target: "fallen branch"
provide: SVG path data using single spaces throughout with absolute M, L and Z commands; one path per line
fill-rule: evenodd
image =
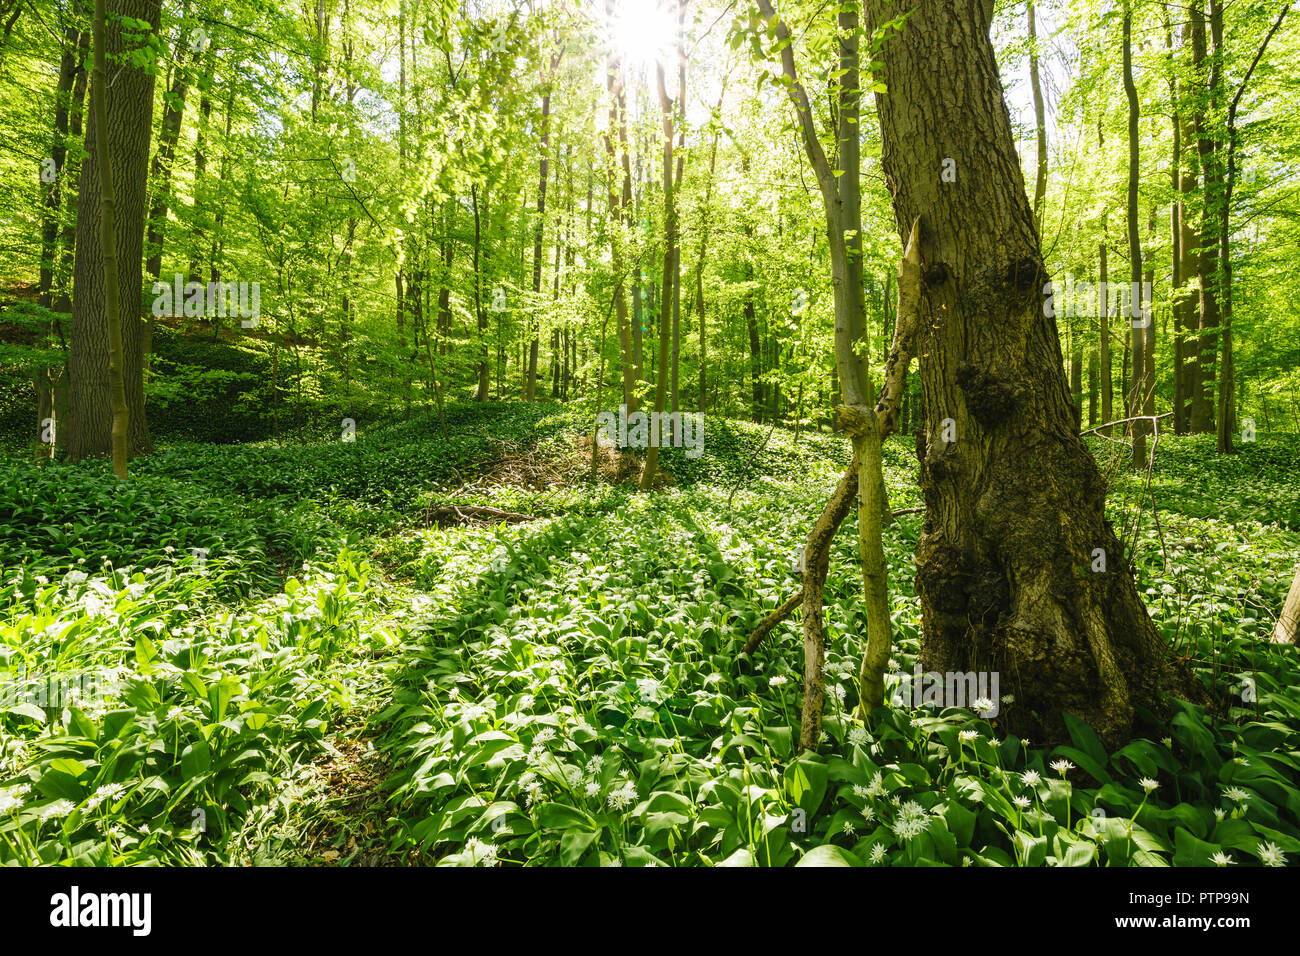
M 767 635 L 779 624 L 786 619 L 803 600 L 803 590 L 797 591 L 764 619 L 755 629 L 745 643 L 742 653 L 752 655 L 758 648 Z

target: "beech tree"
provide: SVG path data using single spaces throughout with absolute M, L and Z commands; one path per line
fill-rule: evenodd
M 83 163 L 79 186 L 69 362 L 71 427 L 68 448 L 72 461 L 113 453 L 116 429 L 125 428 L 126 454 L 139 455 L 153 450 L 144 408 L 143 365 L 149 329 L 141 314 L 142 255 L 154 83 L 153 73 L 140 62 L 148 31 L 158 31 L 161 0 L 115 0 L 114 16 L 106 19 L 100 10 L 100 41 L 95 43 L 96 75 L 91 85 L 92 97 L 101 97 L 90 114 L 86 137 L 88 155 L 97 159 Z M 115 408 L 118 374 L 126 406 L 125 422 Z M 114 340 L 120 336 L 120 357 L 116 361 Z M 120 320 L 119 334 L 111 327 Z

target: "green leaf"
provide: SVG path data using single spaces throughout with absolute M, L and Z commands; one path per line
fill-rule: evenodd
M 45 723 L 47 718 L 44 710 L 35 704 L 29 701 L 20 703 L 9 707 L 3 708 L 4 711 L 33 719 L 41 723 Z
M 752 854 L 748 848 L 741 847 L 725 859 L 716 865 L 720 867 L 755 867 L 756 863 Z
M 545 830 L 559 830 L 578 829 L 595 833 L 600 829 L 597 821 L 581 809 L 557 803 L 546 803 L 537 809 L 536 816 L 539 827 Z
M 824 844 L 814 848 L 807 853 L 796 863 L 796 867 L 809 866 L 834 867 L 863 867 L 864 863 L 846 849 L 830 844 Z
M 828 781 L 828 769 L 825 764 L 805 757 L 800 757 L 786 768 L 784 776 L 786 792 L 794 803 L 811 816 L 819 810 L 827 789 Z

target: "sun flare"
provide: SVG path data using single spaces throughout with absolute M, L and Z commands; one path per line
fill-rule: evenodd
M 614 51 L 627 63 L 649 65 L 670 52 L 676 39 L 677 25 L 677 13 L 659 0 L 618 0 L 608 26 L 609 41 Z

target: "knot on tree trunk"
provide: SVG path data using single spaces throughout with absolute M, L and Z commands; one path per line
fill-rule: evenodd
M 936 262 L 924 271 L 922 278 L 926 286 L 930 287 L 940 285 L 947 281 L 950 276 L 950 271 L 945 263 L 941 262 Z
M 957 368 L 957 383 L 964 393 L 968 410 L 978 423 L 987 430 L 996 427 L 1013 413 L 1019 401 L 1021 388 L 967 361 L 962 361 Z
M 1007 265 L 1003 280 L 1004 284 L 1022 295 L 1029 293 L 1038 294 L 1047 278 L 1041 259 L 1027 256 L 1013 261 Z
M 939 538 L 926 537 L 919 543 L 916 561 L 917 571 L 916 583 L 918 592 L 925 593 L 936 610 L 944 614 L 959 615 L 966 611 L 969 601 L 968 589 L 969 577 L 963 552 Z
M 840 405 L 836 407 L 837 420 L 841 430 L 852 437 L 861 437 L 867 434 L 869 430 L 876 428 L 876 417 L 873 411 L 863 406 Z

